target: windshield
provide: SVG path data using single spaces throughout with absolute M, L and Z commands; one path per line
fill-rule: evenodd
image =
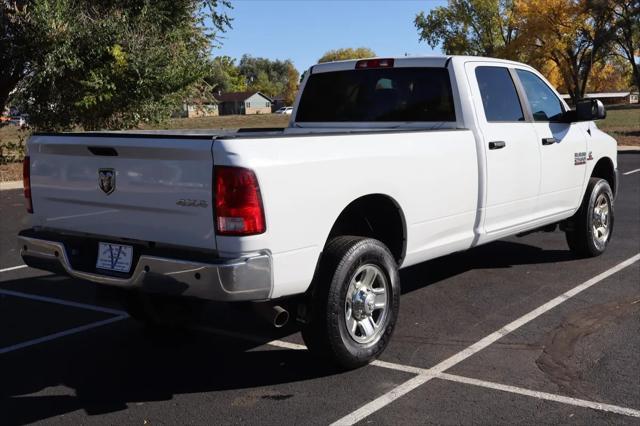
M 405 122 L 410 121 L 431 122 L 456 121 L 451 86 L 448 70 L 444 68 L 422 68 L 393 68 L 353 70 L 311 74 L 304 88 L 296 116 L 296 122 Z

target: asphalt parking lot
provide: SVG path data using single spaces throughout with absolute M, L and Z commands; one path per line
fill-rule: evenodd
M 400 316 L 392 343 L 377 363 L 345 374 L 323 365 L 309 355 L 294 327 L 276 331 L 239 313 L 229 313 L 211 304 L 197 327 L 181 333 L 151 333 L 127 317 L 117 302 L 98 297 L 95 285 L 23 267 L 14 240 L 18 230 L 27 226 L 20 190 L 0 191 L 0 423 L 8 425 L 29 423 L 116 424 L 326 424 L 337 423 L 412 424 L 640 424 L 640 152 L 619 155 L 620 191 L 615 205 L 616 219 L 612 242 L 603 257 L 585 260 L 573 258 L 560 232 L 540 233 L 504 240 L 405 269 L 401 273 L 403 291 Z

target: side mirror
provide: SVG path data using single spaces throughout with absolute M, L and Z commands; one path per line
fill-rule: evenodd
M 575 121 L 587 121 L 598 120 L 606 118 L 606 112 L 605 108 L 603 104 L 600 100 L 592 99 L 584 99 L 577 102 L 576 106 L 575 115 Z

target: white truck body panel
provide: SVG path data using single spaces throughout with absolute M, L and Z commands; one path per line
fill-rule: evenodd
M 33 225 L 61 231 L 108 236 L 119 239 L 131 239 L 213 250 L 215 246 L 212 216 L 212 175 L 211 138 L 199 139 L 195 136 L 188 138 L 111 137 L 107 134 L 99 137 L 86 135 L 64 137 L 34 136 L 29 140 L 29 153 L 31 157 L 31 184 L 36 206 L 32 220 Z M 109 195 L 99 189 L 98 173 L 99 169 L 115 169 L 117 190 Z M 180 199 L 205 200 L 207 207 L 187 208 L 176 204 Z M 88 147 L 111 147 L 117 152 L 117 156 L 93 155 Z
M 404 212 L 407 238 L 403 267 L 453 251 L 468 249 L 473 239 L 473 227 L 477 206 L 477 162 L 473 135 L 467 130 L 441 131 L 416 131 L 396 133 L 376 133 L 303 137 L 278 138 L 276 145 L 262 139 L 217 140 L 214 144 L 215 165 L 231 165 L 249 168 L 255 171 L 262 191 L 267 223 L 267 233 L 246 238 L 217 237 L 217 248 L 221 255 L 250 252 L 269 246 L 274 260 L 275 297 L 303 292 L 308 285 L 332 226 L 344 208 L 360 197 L 371 194 L 383 194 L 391 198 Z

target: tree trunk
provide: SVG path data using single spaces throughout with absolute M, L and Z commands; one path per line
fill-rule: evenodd
M 7 105 L 10 93 L 13 91 L 20 80 L 20 73 L 16 72 L 11 74 L 7 73 L 0 74 L 0 113 L 4 112 L 5 108 L 9 105 Z
M 640 67 L 634 62 L 636 61 L 632 61 L 634 81 L 637 89 L 640 91 Z

